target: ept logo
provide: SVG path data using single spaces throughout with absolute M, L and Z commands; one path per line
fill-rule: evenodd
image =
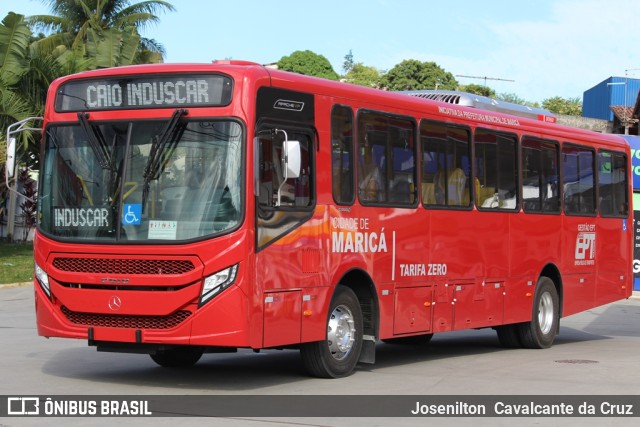
M 579 232 L 576 239 L 575 260 L 585 260 L 587 259 L 592 260 L 595 258 L 595 248 L 596 234 L 589 232 Z

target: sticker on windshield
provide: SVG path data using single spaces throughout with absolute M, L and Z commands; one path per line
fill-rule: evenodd
M 150 220 L 149 225 L 148 239 L 157 239 L 174 240 L 176 239 L 177 225 L 177 221 L 157 220 Z
M 142 204 L 124 204 L 124 210 L 122 216 L 122 225 L 140 225 L 142 218 Z

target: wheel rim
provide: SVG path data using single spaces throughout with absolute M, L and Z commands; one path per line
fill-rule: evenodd
M 333 311 L 330 316 L 328 324 L 328 344 L 330 352 L 333 358 L 337 360 L 343 360 L 348 356 L 354 345 L 356 332 L 355 323 L 350 309 L 343 305 L 338 305 Z
M 541 332 L 546 335 L 551 331 L 553 324 L 554 317 L 554 313 L 553 300 L 549 292 L 545 292 L 541 296 L 538 309 L 538 321 Z

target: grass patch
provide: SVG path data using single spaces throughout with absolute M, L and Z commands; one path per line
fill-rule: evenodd
M 0 242 L 0 284 L 8 284 L 22 282 L 29 282 L 33 280 L 34 267 L 33 252 L 33 243 L 12 243 Z

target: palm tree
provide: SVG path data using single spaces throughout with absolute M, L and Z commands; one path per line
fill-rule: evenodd
M 29 117 L 39 116 L 43 114 L 44 104 L 48 87 L 53 80 L 61 75 L 61 70 L 57 62 L 49 55 L 43 55 L 23 16 L 10 12 L 3 20 L 0 26 L 0 141 L 4 141 L 7 127 L 11 124 Z M 18 133 L 21 149 L 33 153 L 38 153 L 38 137 L 30 132 Z
M 95 62 L 88 68 L 94 68 L 135 63 L 161 62 L 165 54 L 163 46 L 155 40 L 141 37 L 139 31 L 159 21 L 158 12 L 176 10 L 170 3 L 161 0 L 145 1 L 131 4 L 131 0 L 41 0 L 51 8 L 53 15 L 37 15 L 29 17 L 29 23 L 36 29 L 44 31 L 51 34 L 40 42 L 42 48 L 63 58 L 60 62 L 64 64 L 70 61 L 75 65 L 70 71 L 78 71 L 88 64 L 79 64 L 84 56 L 93 58 Z

